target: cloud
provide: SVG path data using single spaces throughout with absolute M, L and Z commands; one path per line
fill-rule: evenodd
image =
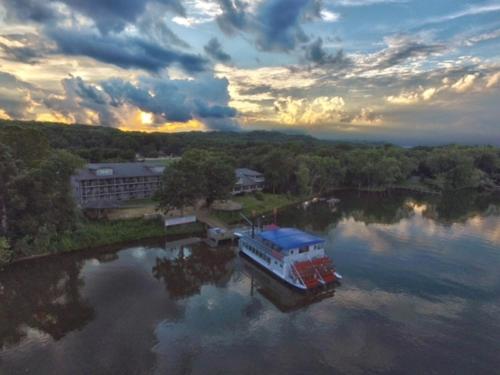
M 186 122 L 194 118 L 200 120 L 212 129 L 229 128 L 235 129 L 238 125 L 232 120 L 236 115 L 236 110 L 228 106 L 229 98 L 227 91 L 228 80 L 213 78 L 207 74 L 195 80 L 170 80 L 165 78 L 141 77 L 136 85 L 120 79 L 113 79 L 101 82 L 101 86 L 110 99 L 112 105 L 118 107 L 124 104 L 133 105 L 145 112 L 151 113 L 163 121 Z
M 382 124 L 383 120 L 382 115 L 376 112 L 370 108 L 361 108 L 360 112 L 352 117 L 346 122 L 356 125 L 371 125 Z
M 410 1 L 411 0 L 335 0 L 330 2 L 338 6 L 350 7 L 354 7 L 367 6 L 378 4 L 395 4 L 406 3 Z
M 204 49 L 207 54 L 208 55 L 215 60 L 220 62 L 225 63 L 229 62 L 231 60 L 231 56 L 225 52 L 224 52 L 220 43 L 217 38 L 213 37 L 215 38 L 210 39 L 208 43 L 204 48 Z
M 256 30 L 257 34 L 257 45 L 263 50 L 271 50 L 286 51 L 294 49 L 297 44 L 308 41 L 308 37 L 301 28 L 300 23 L 307 14 L 307 11 L 311 10 L 311 2 L 307 0 L 272 0 L 262 4 L 258 9 Z
M 79 123 L 96 124 L 134 129 L 132 122 L 141 120 L 141 113 L 149 114 L 147 124 L 142 123 L 141 130 L 153 130 L 157 128 L 168 131 L 168 124 L 172 124 L 177 129 L 182 129 L 184 123 L 188 127 L 196 126 L 199 130 L 201 124 L 211 130 L 238 130 L 238 125 L 235 120 L 237 114 L 236 110 L 228 105 L 227 80 L 214 78 L 206 74 L 196 80 L 172 80 L 167 77 L 155 77 L 141 76 L 134 82 L 118 78 L 112 78 L 96 83 L 87 83 L 80 77 L 71 76 L 62 80 L 63 94 L 52 94 L 42 100 L 44 106 L 50 110 L 55 117 L 63 117 L 70 122 Z
M 433 17 L 426 20 L 424 20 L 423 24 L 429 24 L 445 22 L 455 20 L 464 17 L 477 15 L 495 12 L 500 12 L 500 4 L 491 3 L 493 4 L 479 5 L 471 5 L 466 8 L 459 11 L 442 16 L 437 17 Z
M 346 58 L 342 50 L 337 51 L 335 55 L 328 54 L 323 48 L 323 41 L 321 37 L 318 37 L 317 39 L 305 47 L 305 56 L 307 60 L 316 64 L 321 65 L 327 64 L 334 65 L 341 67 L 350 64 L 350 59 Z
M 398 105 L 409 105 L 418 103 L 422 101 L 429 101 L 437 93 L 443 89 L 439 88 L 432 87 L 425 89 L 421 87 L 416 91 L 407 91 L 403 92 L 396 96 L 390 96 L 386 97 L 387 102 Z
M 118 32 L 123 30 L 127 24 L 135 23 L 140 15 L 144 13 L 148 3 L 154 3 L 162 5 L 176 14 L 185 15 L 185 10 L 180 0 L 158 0 L 154 1 L 148 0 L 81 0 L 60 0 L 73 9 L 93 19 L 100 31 L 104 33 L 112 32 Z
M 35 90 L 35 87 L 27 83 L 20 80 L 12 74 L 0 72 L 0 111 L 6 114 L 9 118 L 16 119 L 24 119 L 28 117 L 33 107 L 34 103 L 31 98 L 31 90 Z
M 274 106 L 280 123 L 295 125 L 313 125 L 321 123 L 326 123 L 330 121 L 340 121 L 345 104 L 343 97 L 325 97 L 311 99 L 296 99 L 289 97 L 276 100 Z
M 486 78 L 487 81 L 486 86 L 488 88 L 492 88 L 496 86 L 500 81 L 500 72 L 495 72 L 497 73 L 493 73 Z
M 432 43 L 428 43 L 419 39 L 404 35 L 403 35 L 384 38 L 388 47 L 379 53 L 375 55 L 375 64 L 377 68 L 386 68 L 401 64 L 402 63 L 411 58 L 425 58 L 432 55 L 443 53 L 447 48 L 444 44 Z
M 147 14 L 139 19 L 136 25 L 138 30 L 143 37 L 157 44 L 168 48 L 170 46 L 176 46 L 182 48 L 190 48 L 189 44 L 183 40 L 170 29 L 163 18 L 157 17 L 151 14 Z
M 324 9 L 320 11 L 320 13 L 321 19 L 325 21 L 326 22 L 335 22 L 339 20 L 340 16 L 338 13 L 332 12 L 328 10 Z
M 79 14 L 91 19 L 102 33 L 116 32 L 120 32 L 129 24 L 134 24 L 138 19 L 146 10 L 149 4 L 155 4 L 175 13 L 181 15 L 185 15 L 185 10 L 182 4 L 181 0 L 60 0 L 56 1 L 42 0 L 5 0 L 5 6 L 8 16 L 23 21 L 31 21 L 41 23 L 53 23 L 63 18 L 69 18 L 58 5 L 65 4 L 72 15 Z
M 3 58 L 12 61 L 31 64 L 37 63 L 53 50 L 53 46 L 37 34 L 29 33 L 21 34 L 18 33 L 14 34 L 10 34 L 0 35 L 0 48 L 3 53 Z
M 113 109 L 109 104 L 108 99 L 104 93 L 95 85 L 85 83 L 82 78 L 72 76 L 62 80 L 61 83 L 63 87 L 64 95 L 58 95 L 54 94 L 48 96 L 44 101 L 45 106 L 56 113 L 61 114 L 65 117 L 76 123 L 91 124 L 98 124 L 106 126 L 111 126 L 118 123 L 118 118 Z
M 48 30 L 48 34 L 53 41 L 57 44 L 59 52 L 67 55 L 84 56 L 91 57 L 102 62 L 115 65 L 124 68 L 136 68 L 146 70 L 152 72 L 159 72 L 160 70 L 173 64 L 177 64 L 188 72 L 199 72 L 204 70 L 207 61 L 201 57 L 197 55 L 181 52 L 168 47 L 162 46 L 148 40 L 137 37 L 132 37 L 117 35 L 103 35 L 87 30 L 81 30 L 52 28 Z
M 220 7 L 221 13 L 215 18 L 221 30 L 225 33 L 231 35 L 238 31 L 246 28 L 248 23 L 246 9 L 248 5 L 244 1 L 236 0 L 216 0 Z
M 463 44 L 469 47 L 481 42 L 488 41 L 495 39 L 500 38 L 500 29 L 495 30 L 483 33 L 469 37 L 462 41 Z
M 473 86 L 478 76 L 477 74 L 467 74 L 461 78 L 451 86 L 452 89 L 458 93 L 463 93 L 471 89 Z
M 55 9 L 51 3 L 47 1 L 35 0 L 4 0 L 3 5 L 6 11 L 7 19 L 16 19 L 22 21 L 29 21 L 42 23 L 55 21 L 57 19 L 57 15 Z
M 331 97 L 324 96 L 311 99 L 296 99 L 289 97 L 279 99 L 274 102 L 274 106 L 277 118 L 274 120 L 282 124 L 310 126 L 336 124 L 343 123 L 357 125 L 370 125 L 382 123 L 382 117 L 372 109 L 368 108 L 363 108 L 357 113 L 351 113 L 345 110 L 345 102 L 343 98 L 338 96 Z
M 194 0 L 185 0 L 183 4 L 186 10 L 186 14 L 183 16 L 176 16 L 172 18 L 173 22 L 186 27 L 192 27 L 198 24 L 206 23 L 214 20 L 218 16 L 222 14 L 221 8 L 216 1 Z
M 320 19 L 324 17 L 331 21 L 334 13 L 322 10 L 322 2 L 318 0 L 271 0 L 260 2 L 249 12 L 250 2 L 238 0 L 217 0 L 222 12 L 216 19 L 221 30 L 228 35 L 241 31 L 250 33 L 254 35 L 257 48 L 264 51 L 291 51 L 299 44 L 307 42 L 309 38 L 301 27 L 301 23 L 314 19 Z

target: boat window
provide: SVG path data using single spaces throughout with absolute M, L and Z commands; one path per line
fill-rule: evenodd
M 299 253 L 304 253 L 308 251 L 308 247 L 306 245 L 305 247 L 302 247 L 299 249 Z

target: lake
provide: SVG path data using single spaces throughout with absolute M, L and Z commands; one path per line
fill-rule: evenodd
M 327 251 L 344 277 L 341 286 L 319 295 L 297 294 L 236 253 L 228 246 L 214 250 L 200 244 L 180 246 L 163 241 L 129 246 L 110 252 L 96 251 L 54 257 L 16 264 L 0 272 L 0 374 L 243 374 L 422 373 L 486 374 L 499 372 L 500 364 L 500 197 L 465 193 L 434 197 L 340 192 L 334 195 L 341 201 L 333 206 L 321 200 L 278 211 L 276 219 L 280 226 L 295 226 L 325 237 Z

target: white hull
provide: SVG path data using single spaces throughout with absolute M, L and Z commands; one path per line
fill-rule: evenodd
M 240 233 L 235 233 L 239 239 L 239 247 L 241 252 L 268 271 L 294 288 L 301 290 L 313 290 L 321 286 L 329 285 L 339 279 L 329 257 L 325 255 L 323 244 L 324 240 L 293 228 L 281 228 L 256 232 L 247 231 Z
M 307 287 L 295 281 L 288 277 L 286 277 L 285 272 L 289 272 L 288 267 L 286 264 L 282 267 L 284 268 L 277 267 L 277 269 L 271 266 L 261 258 L 255 255 L 250 251 L 244 246 L 240 246 L 240 251 L 267 270 L 269 271 L 282 280 L 288 284 L 292 286 L 301 290 L 307 290 Z

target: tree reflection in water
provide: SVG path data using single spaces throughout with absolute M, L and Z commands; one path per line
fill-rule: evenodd
M 165 257 L 156 259 L 156 263 L 152 271 L 155 278 L 159 279 L 163 279 L 167 290 L 172 299 L 182 299 L 200 293 L 201 287 L 205 284 L 213 284 L 223 286 L 229 281 L 233 271 L 233 259 L 235 255 L 234 250 L 230 248 L 223 247 L 215 249 L 210 249 L 200 246 L 195 246 L 191 248 L 182 247 L 176 256 L 172 258 Z
M 15 345 L 25 339 L 30 329 L 34 329 L 49 335 L 55 340 L 59 340 L 72 330 L 80 330 L 88 323 L 93 320 L 95 315 L 94 310 L 80 294 L 84 282 L 79 273 L 84 261 L 76 261 L 73 257 L 61 256 L 56 263 L 53 259 L 45 259 L 14 265 L 0 273 L 0 349 Z
M 341 200 L 333 208 L 324 201 L 320 201 L 306 205 L 299 205 L 287 208 L 278 212 L 277 219 L 279 226 L 294 226 L 315 232 L 325 232 L 336 227 L 341 220 L 351 218 L 366 224 L 394 224 L 414 214 L 414 206 L 426 207 L 422 215 L 443 224 L 463 222 L 476 215 L 486 215 L 490 213 L 497 213 L 500 209 L 500 194 L 480 193 L 476 191 L 465 191 L 449 192 L 440 196 L 436 196 L 391 192 L 393 193 L 364 193 L 349 191 L 341 191 L 332 195 Z M 266 221 L 273 220 L 270 215 Z

